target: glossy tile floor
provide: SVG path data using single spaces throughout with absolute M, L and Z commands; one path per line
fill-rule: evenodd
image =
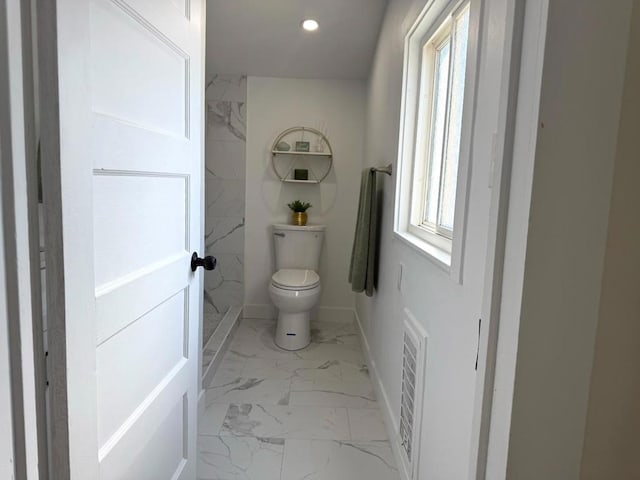
M 305 349 L 295 352 L 280 350 L 273 342 L 275 322 L 263 320 L 243 319 L 217 372 L 206 392 L 206 410 L 199 427 L 198 478 L 202 480 L 355 480 L 398 480 L 398 474 L 361 349 L 355 325 L 335 322 L 317 322 L 312 325 L 312 344 Z

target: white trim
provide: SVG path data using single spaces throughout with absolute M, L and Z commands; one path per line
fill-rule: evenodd
M 420 42 L 420 55 L 421 69 L 416 127 L 414 139 L 419 155 L 414 152 L 413 165 L 413 176 L 409 227 L 414 234 L 442 249 L 450 251 L 453 230 L 441 226 L 442 180 L 446 165 L 446 152 L 449 142 L 452 94 L 456 47 L 458 37 L 457 22 L 464 10 L 469 14 L 468 22 L 470 22 L 470 0 L 463 0 L 439 24 L 436 31 L 427 40 L 424 36 Z M 439 184 L 435 200 L 437 205 L 435 222 L 430 222 L 425 219 L 428 200 L 432 196 L 427 185 L 431 183 L 430 174 L 434 160 L 432 148 L 435 140 L 434 120 L 436 112 L 434 98 L 436 79 L 440 82 L 439 76 L 435 75 L 438 65 L 437 59 L 445 43 L 449 44 L 449 60 L 445 96 L 444 126 L 441 157 L 437 160 L 440 165 Z M 466 74 L 467 65 L 465 61 L 464 69 Z M 463 102 L 465 98 L 463 90 Z
M 498 340 L 499 306 L 501 300 L 504 262 L 504 247 L 506 240 L 506 221 L 509 205 L 512 150 L 520 68 L 521 43 L 524 0 L 495 2 L 496 8 L 482 14 L 498 17 L 500 22 L 493 22 L 493 37 L 503 39 L 501 48 L 494 48 L 487 56 L 487 67 L 498 70 L 497 80 L 500 93 L 497 109 L 496 131 L 493 135 L 492 165 L 488 186 L 491 190 L 491 206 L 488 220 L 487 251 L 485 265 L 483 298 L 481 314 L 482 327 L 478 347 L 478 359 L 475 390 L 474 409 L 470 448 L 469 479 L 498 478 L 491 475 L 485 478 L 488 438 L 491 425 L 491 404 L 494 387 L 494 373 L 497 360 L 495 346 Z
M 423 239 L 408 232 L 394 232 L 394 237 L 412 248 L 417 253 L 421 255 L 446 272 L 450 274 L 451 272 L 451 254 L 438 248 L 431 243 L 424 241 Z
M 504 247 L 506 240 L 506 224 L 509 201 L 513 138 L 519 84 L 522 29 L 524 10 L 524 0 L 503 2 L 499 14 L 503 14 L 504 21 L 495 25 L 495 29 L 505 29 L 495 34 L 504 38 L 503 50 L 498 53 L 501 62 L 499 80 L 500 95 L 498 109 L 497 131 L 493 135 L 492 170 L 488 185 L 491 189 L 491 206 L 488 220 L 487 253 L 485 262 L 484 287 L 481 315 L 482 322 L 478 347 L 478 358 L 471 439 L 469 479 L 485 478 L 488 439 L 491 420 L 491 404 L 494 386 L 495 365 L 497 361 L 495 346 L 498 342 L 499 310 L 502 290 L 504 257 Z
M 491 306 L 494 323 L 489 327 L 496 330 L 487 346 L 487 372 L 483 390 L 488 393 L 483 405 L 480 444 L 484 449 L 478 457 L 477 478 L 505 478 L 506 474 L 519 326 L 521 296 L 513 293 L 522 290 L 524 257 L 526 250 L 528 223 L 539 116 L 539 110 L 549 1 L 532 2 L 518 0 L 525 4 L 522 25 L 522 48 L 516 112 L 514 121 L 511 176 L 505 179 L 511 189 L 518 192 L 518 196 L 512 196 L 508 202 L 508 211 L 503 219 L 505 232 L 504 251 L 510 253 L 505 257 L 500 273 L 502 277 Z M 498 356 L 499 351 L 511 353 Z
M 410 235 L 415 237 L 422 241 L 423 241 L 432 245 L 437 249 L 442 251 L 448 253 L 450 258 L 452 247 L 452 238 L 448 237 L 437 231 L 434 226 L 425 224 L 419 225 L 412 224 L 410 223 L 406 232 L 402 232 L 402 234 Z M 450 259 L 446 264 L 450 266 Z
M 399 433 L 399 426 L 393 411 L 387 394 L 381 379 L 374 360 L 360 319 L 357 310 L 354 310 L 354 317 L 357 325 L 365 359 L 368 366 L 371 381 L 373 385 L 380 410 L 382 414 L 386 430 L 399 472 L 401 480 L 411 480 L 411 475 L 405 468 L 405 464 L 402 460 L 403 453 Z

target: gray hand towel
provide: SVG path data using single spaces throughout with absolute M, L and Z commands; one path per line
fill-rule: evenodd
M 377 199 L 376 172 L 368 168 L 363 169 L 357 219 L 349 275 L 349 281 L 354 292 L 365 292 L 368 297 L 373 296 L 374 287 L 377 249 Z

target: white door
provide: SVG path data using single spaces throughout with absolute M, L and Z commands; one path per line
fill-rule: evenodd
M 202 251 L 203 90 L 204 0 L 56 0 L 57 79 L 59 104 L 60 196 L 50 195 L 47 269 L 60 270 L 59 285 L 50 285 L 50 340 L 56 366 L 61 358 L 66 364 L 66 379 L 54 371 L 54 382 L 62 382 L 67 391 L 54 390 L 55 405 L 63 404 L 62 414 L 54 404 L 55 435 L 63 435 L 60 423 L 63 415 L 68 415 L 68 465 L 71 480 L 134 480 L 195 479 L 198 378 L 198 346 L 202 274 L 190 270 L 191 252 Z M 56 469 L 64 471 L 64 453 L 54 444 Z M 61 238 L 55 236 L 56 222 L 60 222 Z M 66 358 L 61 357 L 61 337 Z M 66 394 L 66 404 L 57 397 Z

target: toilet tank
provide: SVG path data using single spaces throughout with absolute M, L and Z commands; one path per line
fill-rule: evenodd
M 309 269 L 317 272 L 319 268 L 320 256 L 324 235 L 325 226 L 321 225 L 315 225 L 299 226 L 279 224 L 272 225 L 276 264 L 276 270 L 287 269 Z

